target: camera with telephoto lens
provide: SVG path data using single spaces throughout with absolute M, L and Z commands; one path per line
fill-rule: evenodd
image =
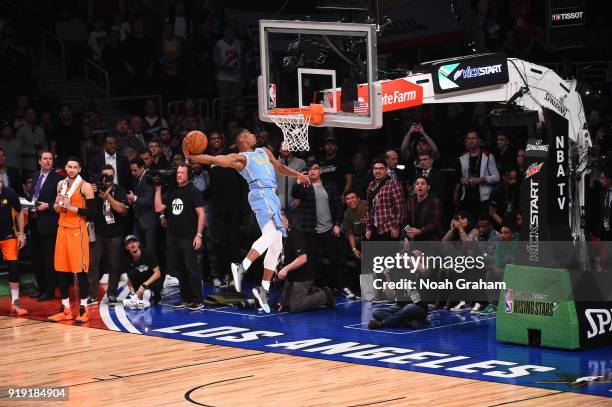
M 101 174 L 96 183 L 97 190 L 100 191 L 105 192 L 111 188 L 115 177 L 111 176 L 113 175 Z
M 151 178 L 156 186 L 160 186 L 167 187 L 168 185 L 176 180 L 176 170 L 174 167 L 173 169 L 155 170 L 148 170 L 146 174 Z

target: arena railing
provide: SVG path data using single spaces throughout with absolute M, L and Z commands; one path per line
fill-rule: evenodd
M 66 83 L 66 52 L 64 42 L 56 36 L 48 31 L 43 31 L 41 40 L 42 56 L 43 62 L 47 64 L 51 62 L 49 59 L 49 48 L 54 46 L 50 44 L 54 44 L 56 48 L 55 52 L 59 55 L 58 56 L 62 70 L 62 81 Z
M 230 98 L 214 98 L 212 104 L 212 111 L 213 127 L 218 128 L 224 126 L 226 122 L 226 119 L 232 116 L 234 105 L 235 107 L 237 101 L 241 101 L 249 114 L 252 114 L 258 111 L 258 104 L 257 95 L 247 95 L 243 96 Z
M 143 115 L 144 102 L 149 99 L 152 99 L 156 102 L 157 106 L 162 106 L 162 95 L 158 94 L 149 94 L 145 95 L 136 95 L 116 97 L 106 97 L 94 100 L 96 106 L 103 116 L 107 124 L 114 126 L 116 120 L 122 118 L 129 119 L 131 114 L 136 113 Z
M 210 102 L 206 99 L 192 99 L 200 115 L 207 116 L 211 114 L 210 109 Z M 166 109 L 166 114 L 179 114 L 181 107 L 186 100 L 175 100 L 168 103 Z
M 90 59 L 86 59 L 84 66 L 85 76 L 85 80 L 88 84 L 104 94 L 106 98 L 110 98 L 110 81 L 108 71 L 98 64 Z M 98 83 L 102 81 L 102 84 Z

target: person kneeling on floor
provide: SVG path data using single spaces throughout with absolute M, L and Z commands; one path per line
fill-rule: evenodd
M 395 290 L 387 289 L 386 294 L 389 299 L 395 299 L 394 303 L 381 305 L 373 310 L 373 318 L 369 323 L 367 328 L 371 329 L 392 328 L 407 327 L 415 329 L 428 325 L 427 317 L 429 303 L 422 296 L 427 294 L 416 289 L 407 291 L 398 294 Z M 419 277 L 423 278 L 428 274 L 428 270 L 421 266 L 416 269 Z M 387 281 L 391 281 L 391 270 L 387 269 L 382 273 Z M 417 257 L 424 255 L 420 250 L 412 250 L 412 256 Z M 405 238 L 404 243 L 404 251 L 410 251 L 409 247 L 409 243 Z
M 282 301 L 280 311 L 289 309 L 292 312 L 299 312 L 319 308 L 323 306 L 330 308 L 335 308 L 335 299 L 329 287 L 319 288 L 314 285 L 313 281 L 315 277 L 315 273 L 308 259 L 305 240 L 301 232 L 295 229 L 290 227 L 287 217 L 282 212 L 282 222 L 288 234 L 287 238 L 285 239 L 283 251 L 284 255 L 283 267 L 279 270 L 278 275 L 279 279 L 286 280 L 282 293 Z
M 139 239 L 134 235 L 129 235 L 124 239 L 125 247 L 129 254 L 128 286 L 130 291 L 130 298 L 124 299 L 124 306 L 136 309 L 144 309 L 149 307 L 151 302 L 151 296 L 157 303 L 161 299 L 162 279 L 158 262 L 153 252 L 148 249 L 141 249 Z

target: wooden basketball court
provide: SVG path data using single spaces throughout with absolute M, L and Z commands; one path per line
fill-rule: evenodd
M 195 405 L 218 406 L 370 406 L 425 406 L 568 405 L 610 406 L 609 398 L 414 372 L 252 350 L 183 341 L 2 316 L 0 320 L 0 355 L 6 374 L 3 386 L 68 386 L 69 402 L 14 402 L 4 399 L 0 404 L 6 406 L 68 405 L 73 406 L 184 406 Z

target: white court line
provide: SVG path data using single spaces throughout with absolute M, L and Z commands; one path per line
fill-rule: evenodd
M 387 333 L 397 335 L 413 334 L 425 331 L 437 329 L 466 324 L 482 321 L 493 319 L 497 317 L 491 317 L 489 318 L 484 318 L 476 320 L 467 321 L 459 323 L 438 326 L 434 327 L 415 330 L 408 331 L 404 332 L 395 332 L 380 330 L 372 330 L 365 328 L 358 328 L 357 326 L 367 325 L 369 323 L 362 323 L 343 326 L 344 328 L 360 330 L 364 330 L 372 332 Z
M 205 308 L 202 310 L 207 311 L 223 313 L 238 315 L 242 316 L 258 318 L 261 318 L 285 314 L 289 313 L 285 311 L 278 313 L 273 313 L 262 315 L 257 315 L 241 313 L 237 312 L 225 311 L 220 310 L 216 308 Z
M 122 331 L 116 325 L 113 321 L 110 315 L 109 310 L 107 298 L 106 293 L 99 301 L 99 313 L 104 324 L 111 330 L 118 331 Z
M 117 298 L 117 304 L 115 307 L 115 312 L 119 321 L 120 321 L 127 330 L 129 332 L 138 334 L 142 334 L 137 328 L 133 326 L 127 317 L 125 311 L 123 304 L 123 299 L 125 299 L 129 292 L 129 287 L 126 283 L 119 289 L 123 288 L 121 292 Z

